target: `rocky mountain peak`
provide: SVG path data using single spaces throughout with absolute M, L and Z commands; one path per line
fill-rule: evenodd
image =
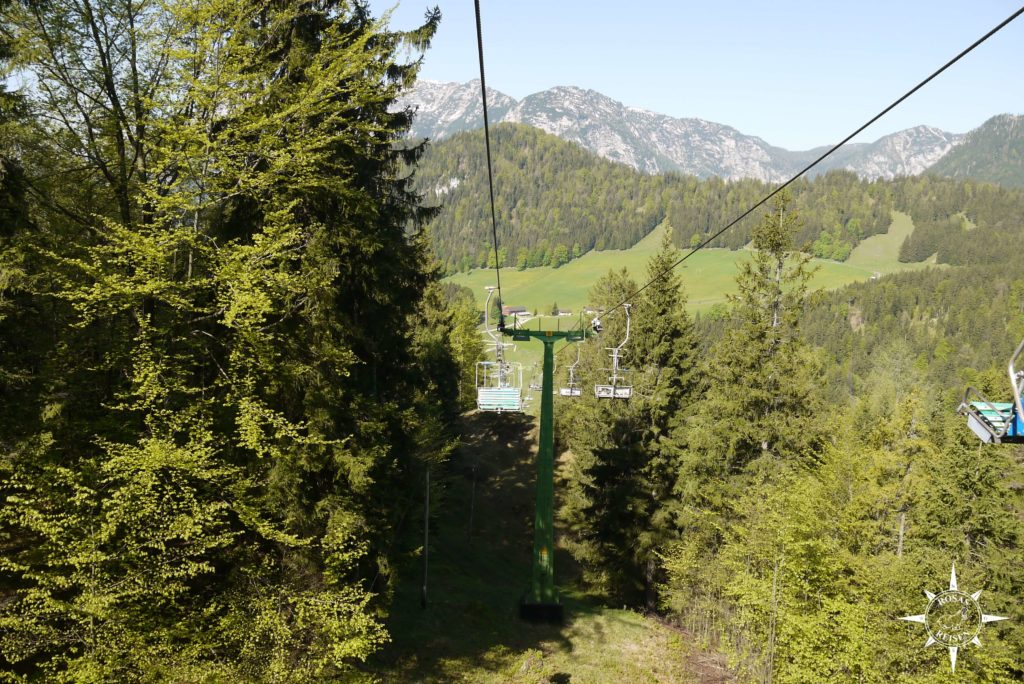
M 784 180 L 815 158 L 824 150 L 788 151 L 725 125 L 696 118 L 676 118 L 626 105 L 596 91 L 572 86 L 557 86 L 518 100 L 488 87 L 489 118 L 495 123 L 506 121 L 530 125 L 577 144 L 601 156 L 649 173 L 672 171 L 704 177 L 717 176 L 729 179 L 754 178 L 769 182 Z M 921 125 L 888 135 L 872 143 L 848 144 L 816 169 L 819 173 L 836 168 L 848 169 L 866 178 L 890 178 L 921 173 L 963 140 L 963 136 Z M 417 112 L 412 131 L 413 136 L 440 139 L 457 132 L 482 127 L 478 80 L 462 84 L 422 81 L 399 100 L 399 106 L 413 106 Z

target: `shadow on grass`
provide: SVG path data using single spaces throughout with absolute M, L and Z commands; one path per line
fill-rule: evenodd
M 566 637 L 576 616 L 597 612 L 598 607 L 583 597 L 563 595 L 567 625 L 533 625 L 518 618 L 519 597 L 529 588 L 531 564 L 535 485 L 536 438 L 533 418 L 519 414 L 471 414 L 464 417 L 464 444 L 451 459 L 438 501 L 433 504 L 426 609 L 420 605 L 421 566 L 404 568 L 404 581 L 397 587 L 388 626 L 393 641 L 369 666 L 387 681 L 450 681 L 468 667 L 496 672 L 506 671 L 514 655 L 536 649 L 569 651 L 573 646 Z M 556 582 L 562 587 L 574 569 L 563 550 L 555 552 Z M 569 682 L 569 676 L 559 672 L 555 681 Z

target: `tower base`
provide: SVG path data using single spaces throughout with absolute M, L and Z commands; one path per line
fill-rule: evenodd
M 533 623 L 541 623 L 561 625 L 564 621 L 564 606 L 559 603 L 533 603 L 522 600 L 519 605 L 519 613 L 522 620 Z

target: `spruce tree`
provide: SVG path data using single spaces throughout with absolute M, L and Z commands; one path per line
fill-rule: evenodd
M 660 251 L 651 258 L 646 269 L 649 286 L 633 304 L 630 340 L 624 352 L 623 366 L 631 368 L 632 397 L 627 401 L 593 399 L 588 385 L 584 389 L 585 400 L 575 401 L 565 409 L 567 443 L 574 456 L 565 512 L 573 527 L 571 547 L 592 576 L 616 597 L 654 609 L 658 602 L 656 590 L 662 579 L 658 554 L 676 535 L 676 521 L 671 503 L 678 466 L 677 454 L 667 439 L 670 429 L 685 412 L 692 411 L 701 387 L 695 330 L 685 308 L 686 300 L 678 276 L 669 269 L 679 259 L 669 230 L 664 231 Z M 606 326 L 582 365 L 585 377 L 595 377 L 594 364 L 607 365 L 605 347 L 617 345 L 626 331 L 621 309 L 606 317 Z M 636 290 L 631 282 L 611 273 L 595 287 L 591 300 L 608 307 L 617 304 Z M 595 381 L 606 382 L 599 374 Z
M 674 246 L 672 226 L 665 226 L 660 249 L 647 263 L 646 282 L 651 283 L 643 293 L 636 307 L 637 334 L 632 352 L 637 366 L 646 369 L 639 390 L 642 400 L 643 443 L 648 456 L 640 475 L 639 487 L 650 492 L 647 514 L 649 518 L 648 529 L 638 537 L 643 566 L 645 602 L 649 610 L 657 605 L 656 588 L 663 578 L 657 555 L 677 534 L 674 487 L 679 468 L 679 452 L 672 443 L 671 431 L 696 410 L 704 385 L 696 331 L 686 308 L 686 295 L 679 276 L 673 268 L 681 254 Z
M 713 346 L 707 366 L 707 389 L 695 411 L 673 427 L 671 442 L 677 467 L 672 512 L 682 536 L 663 554 L 669 577 L 663 589 L 667 603 L 688 617 L 710 622 L 721 621 L 725 608 L 724 594 L 730 578 L 716 558 L 734 526 L 742 530 L 744 515 L 757 508 L 744 506 L 744 493 L 781 481 L 792 470 L 816 464 L 824 444 L 826 423 L 815 377 L 816 359 L 801 338 L 799 324 L 808 295 L 809 272 L 806 255 L 794 253 L 792 240 L 799 220 L 789 209 L 789 197 L 783 192 L 766 212 L 753 234 L 753 252 L 737 274 L 738 293 L 730 297 L 731 311 L 724 337 Z
M 577 373 L 582 385 L 582 397 L 568 402 L 560 402 L 558 413 L 559 426 L 555 433 L 572 454 L 560 514 L 568 525 L 569 533 L 566 543 L 570 551 L 582 565 L 587 582 L 618 600 L 637 602 L 642 587 L 634 555 L 635 533 L 643 527 L 644 493 L 638 492 L 636 479 L 645 459 L 641 443 L 637 438 L 634 401 L 596 399 L 593 384 L 607 384 L 610 362 L 606 348 L 618 345 L 625 335 L 625 315 L 621 309 L 602 317 L 602 332 L 585 344 Z M 637 290 L 637 283 L 624 271 L 607 273 L 591 289 L 590 299 L 599 309 L 607 310 Z
M 741 265 L 737 278 L 738 294 L 730 296 L 731 322 L 722 341 L 716 344 L 708 367 L 709 385 L 707 395 L 685 435 L 686 449 L 694 456 L 698 469 L 709 469 L 723 476 L 739 473 L 755 462 L 768 466 L 770 462 L 813 464 L 825 434 L 822 418 L 823 406 L 814 376 L 818 363 L 801 336 L 800 323 L 809 294 L 809 257 L 794 250 L 793 237 L 799 226 L 798 216 L 789 209 L 789 196 L 782 192 L 768 209 L 753 235 L 751 257 Z M 685 482 L 679 483 L 684 490 L 690 486 Z

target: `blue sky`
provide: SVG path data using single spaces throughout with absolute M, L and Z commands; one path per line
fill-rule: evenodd
M 481 0 L 488 86 L 518 98 L 561 84 L 591 88 L 629 105 L 677 117 L 697 117 L 725 124 L 787 149 L 803 149 L 838 141 L 1017 9 L 1019 0 L 903 0 L 843 2 L 824 0 L 725 1 Z M 1020 17 L 858 138 L 867 142 L 903 128 L 923 124 L 964 133 L 998 112 L 1024 113 L 1024 17 Z M 375 0 L 370 1 L 375 15 L 395 6 L 390 25 L 401 30 L 419 24 L 427 5 L 439 4 L 444 18 L 431 49 L 427 52 L 421 77 L 441 81 L 466 81 L 478 76 L 473 1 Z

